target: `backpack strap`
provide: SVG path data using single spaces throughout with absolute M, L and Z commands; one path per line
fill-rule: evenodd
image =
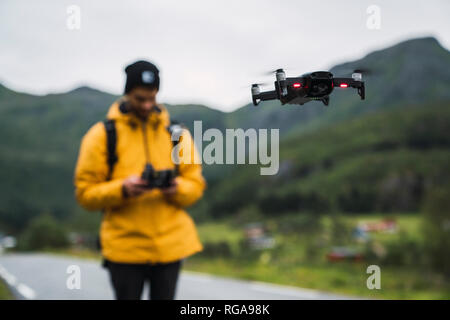
M 170 120 L 170 125 L 167 127 L 166 128 L 172 138 L 173 133 L 178 139 L 176 140 L 172 140 L 173 147 L 174 146 L 175 146 L 179 143 L 179 139 L 181 135 L 182 134 L 182 130 L 187 128 L 183 125 L 183 124 L 176 120 Z
M 115 121 L 112 119 L 107 119 L 103 121 L 106 130 L 107 136 L 107 153 L 108 173 L 107 180 L 110 180 L 112 175 L 113 169 L 115 164 L 118 160 L 118 157 L 116 153 L 116 148 L 117 136 L 116 132 Z
M 103 122 L 106 131 L 107 137 L 107 157 L 108 171 L 107 180 L 111 179 L 113 168 L 118 159 L 116 152 L 116 147 L 117 137 L 115 123 L 114 119 L 105 119 Z M 97 234 L 96 241 L 96 245 L 98 250 L 102 251 L 102 246 L 99 233 Z M 102 267 L 106 267 L 105 259 L 103 259 Z M 102 218 L 103 220 L 105 210 L 104 208 L 102 211 Z

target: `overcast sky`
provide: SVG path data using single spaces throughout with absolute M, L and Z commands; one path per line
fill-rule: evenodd
M 444 47 L 450 48 L 450 0 L 406 1 L 372 0 L 320 1 L 233 1 L 193 1 L 115 1 L 42 1 L 0 0 L 0 82 L 15 90 L 39 94 L 63 92 L 85 84 L 115 94 L 122 94 L 125 80 L 124 66 L 138 59 L 153 61 L 161 69 L 161 87 L 159 98 L 161 102 L 176 103 L 198 103 L 226 111 L 234 110 L 250 101 L 250 83 L 274 80 L 262 73 L 282 66 L 292 76 L 311 71 L 327 69 L 338 63 L 360 58 L 373 50 L 380 49 L 406 39 L 431 35 L 436 37 Z M 367 20 L 375 15 L 366 11 L 372 4 L 380 8 L 380 29 L 368 29 Z M 74 14 L 66 12 L 72 4 L 80 8 L 80 29 L 73 29 Z

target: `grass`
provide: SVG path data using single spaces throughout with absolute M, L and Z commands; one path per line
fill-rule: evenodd
M 363 263 L 337 263 L 333 265 L 319 264 L 299 264 L 287 266 L 276 264 L 264 264 L 260 262 L 243 263 L 239 261 L 220 258 L 208 259 L 193 257 L 186 261 L 184 270 L 208 273 L 228 277 L 257 281 L 262 281 L 277 284 L 301 287 L 361 298 L 394 299 L 450 299 L 450 287 L 442 285 L 442 279 L 437 276 L 425 276 L 419 272 L 400 268 L 382 267 L 381 290 L 369 290 L 366 285 L 367 278 L 366 269 L 368 265 Z
M 61 256 L 68 256 L 75 257 L 83 259 L 93 260 L 100 261 L 102 257 L 101 256 L 100 252 L 91 249 L 74 247 L 75 248 L 61 249 L 47 249 L 42 252 Z
M 1 279 L 0 280 L 0 300 L 14 300 L 14 298 L 6 283 Z

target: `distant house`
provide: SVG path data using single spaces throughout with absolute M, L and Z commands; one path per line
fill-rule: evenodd
M 362 222 L 357 226 L 366 232 L 384 232 L 395 233 L 397 230 L 397 224 L 395 220 L 391 219 L 383 219 L 383 220 L 375 222 Z
M 250 247 L 254 249 L 262 249 L 273 248 L 275 244 L 275 239 L 267 235 L 264 227 L 262 223 L 252 223 L 245 226 L 245 238 Z

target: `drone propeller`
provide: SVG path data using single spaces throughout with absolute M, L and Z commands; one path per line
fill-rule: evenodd
M 247 88 L 246 89 L 253 87 L 254 85 L 263 86 L 268 86 L 273 84 L 273 81 L 272 83 L 270 82 L 264 82 L 262 83 L 255 83 L 250 85 L 246 85 L 240 86 L 240 90 L 241 89 Z
M 336 71 L 334 72 L 335 76 L 343 76 L 350 75 L 355 73 L 359 73 L 363 75 L 363 76 L 375 74 L 373 73 L 377 73 L 372 69 L 365 67 L 359 66 L 357 66 L 353 68 L 343 68 L 345 69 L 336 68 Z
M 276 69 L 264 72 L 260 75 L 265 76 L 269 76 L 275 74 L 277 72 L 279 71 L 277 70 L 283 70 L 283 68 L 280 68 Z
M 352 71 L 354 72 L 351 73 L 360 73 L 366 75 L 373 74 L 373 71 L 371 69 L 365 68 L 358 68 Z
M 283 65 L 285 66 L 280 68 L 274 69 L 260 73 L 258 76 L 271 76 L 277 73 L 277 71 L 281 69 L 285 72 L 288 73 L 293 76 L 298 75 L 304 74 L 303 69 L 298 66 Z

